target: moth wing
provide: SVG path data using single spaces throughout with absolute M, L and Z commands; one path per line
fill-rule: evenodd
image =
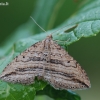
M 16 57 L 15 58 L 11 63 L 7 65 L 1 74 L 0 77 L 1 80 L 13 83 L 29 84 L 33 83 L 34 81 L 35 76 L 38 76 L 38 74 L 41 74 L 42 70 L 41 62 L 39 61 L 42 53 L 41 51 L 43 50 L 43 41 L 39 42 L 38 42 L 30 47 L 26 50 Z
M 86 73 L 84 69 L 81 68 L 81 67 L 77 61 L 72 58 L 74 57 L 72 57 L 60 46 L 55 42 L 52 39 L 51 42 L 51 46 L 50 44 L 51 53 L 51 57 L 50 66 L 52 67 L 48 68 L 45 68 L 50 70 L 47 70 L 45 77 L 44 75 L 45 80 L 47 80 L 54 88 L 63 89 L 67 89 L 65 90 L 69 89 L 73 90 L 80 89 L 85 89 L 90 87 L 91 86 L 90 83 L 89 78 L 88 78 Z

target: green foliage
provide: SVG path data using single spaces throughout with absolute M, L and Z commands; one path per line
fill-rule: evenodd
M 19 27 L 8 40 L 7 39 L 2 47 L 1 45 L 0 52 L 0 59 L 1 57 L 0 64 L 0 73 L 1 73 L 8 63 L 12 61 L 13 58 L 17 55 L 18 55 L 33 44 L 39 41 L 44 39 L 48 34 L 53 33 L 53 39 L 55 40 L 59 40 L 58 42 L 60 45 L 65 47 L 70 44 L 79 40 L 80 38 L 85 37 L 96 36 L 100 31 L 100 6 L 100 0 L 94 0 L 96 1 L 91 0 L 87 2 L 84 2 L 76 13 L 74 12 L 73 16 L 68 19 L 63 23 L 58 26 L 60 27 L 55 28 L 52 30 L 49 29 L 52 27 L 53 27 L 55 20 L 56 22 L 57 14 L 58 16 L 61 12 L 60 9 L 62 9 L 64 4 L 68 5 L 68 2 L 64 0 L 48 0 L 50 1 L 44 0 L 38 0 L 35 9 L 33 13 L 33 17 L 44 29 L 49 30 L 47 33 L 43 32 L 41 34 L 39 27 L 36 26 L 31 19 L 25 24 Z M 56 90 L 52 87 L 46 84 L 48 83 L 45 82 L 36 80 L 34 84 L 28 86 L 24 86 L 20 84 L 13 84 L 0 81 L 0 100 L 33 100 L 36 95 L 47 95 L 55 99 L 56 100 L 81 100 L 79 96 L 76 94 L 72 92 L 63 90 Z M 30 37 L 22 39 L 19 38 L 23 36 L 23 35 L 27 36 L 31 36 Z M 67 8 L 66 10 L 65 8 L 64 10 L 68 12 Z M 15 43 L 13 43 L 17 40 L 19 40 Z
M 70 91 L 62 90 L 56 90 L 52 87 L 49 85 L 48 85 L 43 89 L 45 90 L 41 90 L 37 92 L 37 95 L 47 95 L 55 100 L 80 100 L 80 98 L 77 94 Z
M 34 84 L 35 85 L 28 85 L 30 86 L 26 85 L 16 84 L 12 84 L 4 82 L 0 82 L 0 100 L 5 100 L 3 99 L 10 100 L 33 100 L 36 94 L 36 91 L 43 90 L 43 89 L 46 85 L 46 83 L 42 81 L 38 81 L 36 80 Z

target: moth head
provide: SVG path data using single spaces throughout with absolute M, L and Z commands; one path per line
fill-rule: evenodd
M 47 36 L 46 39 L 52 39 L 52 34 L 51 34 Z

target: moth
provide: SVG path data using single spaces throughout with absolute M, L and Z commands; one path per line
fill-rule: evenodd
M 1 80 L 13 83 L 17 83 L 26 84 L 26 85 L 34 83 L 35 76 L 36 77 L 42 77 L 43 80 L 46 81 L 54 87 L 54 88 L 59 89 L 65 89 L 65 90 L 69 89 L 74 90 L 79 89 L 83 89 L 90 88 L 90 82 L 88 77 L 85 71 L 85 70 L 82 69 L 78 62 L 71 57 L 67 52 L 52 39 L 52 35 L 49 35 L 43 40 L 34 44 L 26 50 L 19 55 L 9 64 L 7 66 L 3 71 L 0 77 Z

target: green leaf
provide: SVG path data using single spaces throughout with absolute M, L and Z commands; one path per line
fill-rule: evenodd
M 3 82 L 1 80 L 0 84 L 0 100 L 2 99 L 3 100 L 4 100 L 5 97 L 6 99 L 7 100 L 33 100 L 36 94 L 36 91 L 43 90 L 43 89 L 46 85 L 47 83 L 43 81 L 41 81 L 35 80 L 35 83 L 31 85 L 27 86 L 29 85 L 14 84 Z
M 48 85 L 44 88 L 45 89 L 41 91 L 41 90 L 37 92 L 37 95 L 47 95 L 55 100 L 81 100 L 81 98 L 75 93 L 70 91 L 62 90 L 56 90 L 52 87 L 49 85 Z

